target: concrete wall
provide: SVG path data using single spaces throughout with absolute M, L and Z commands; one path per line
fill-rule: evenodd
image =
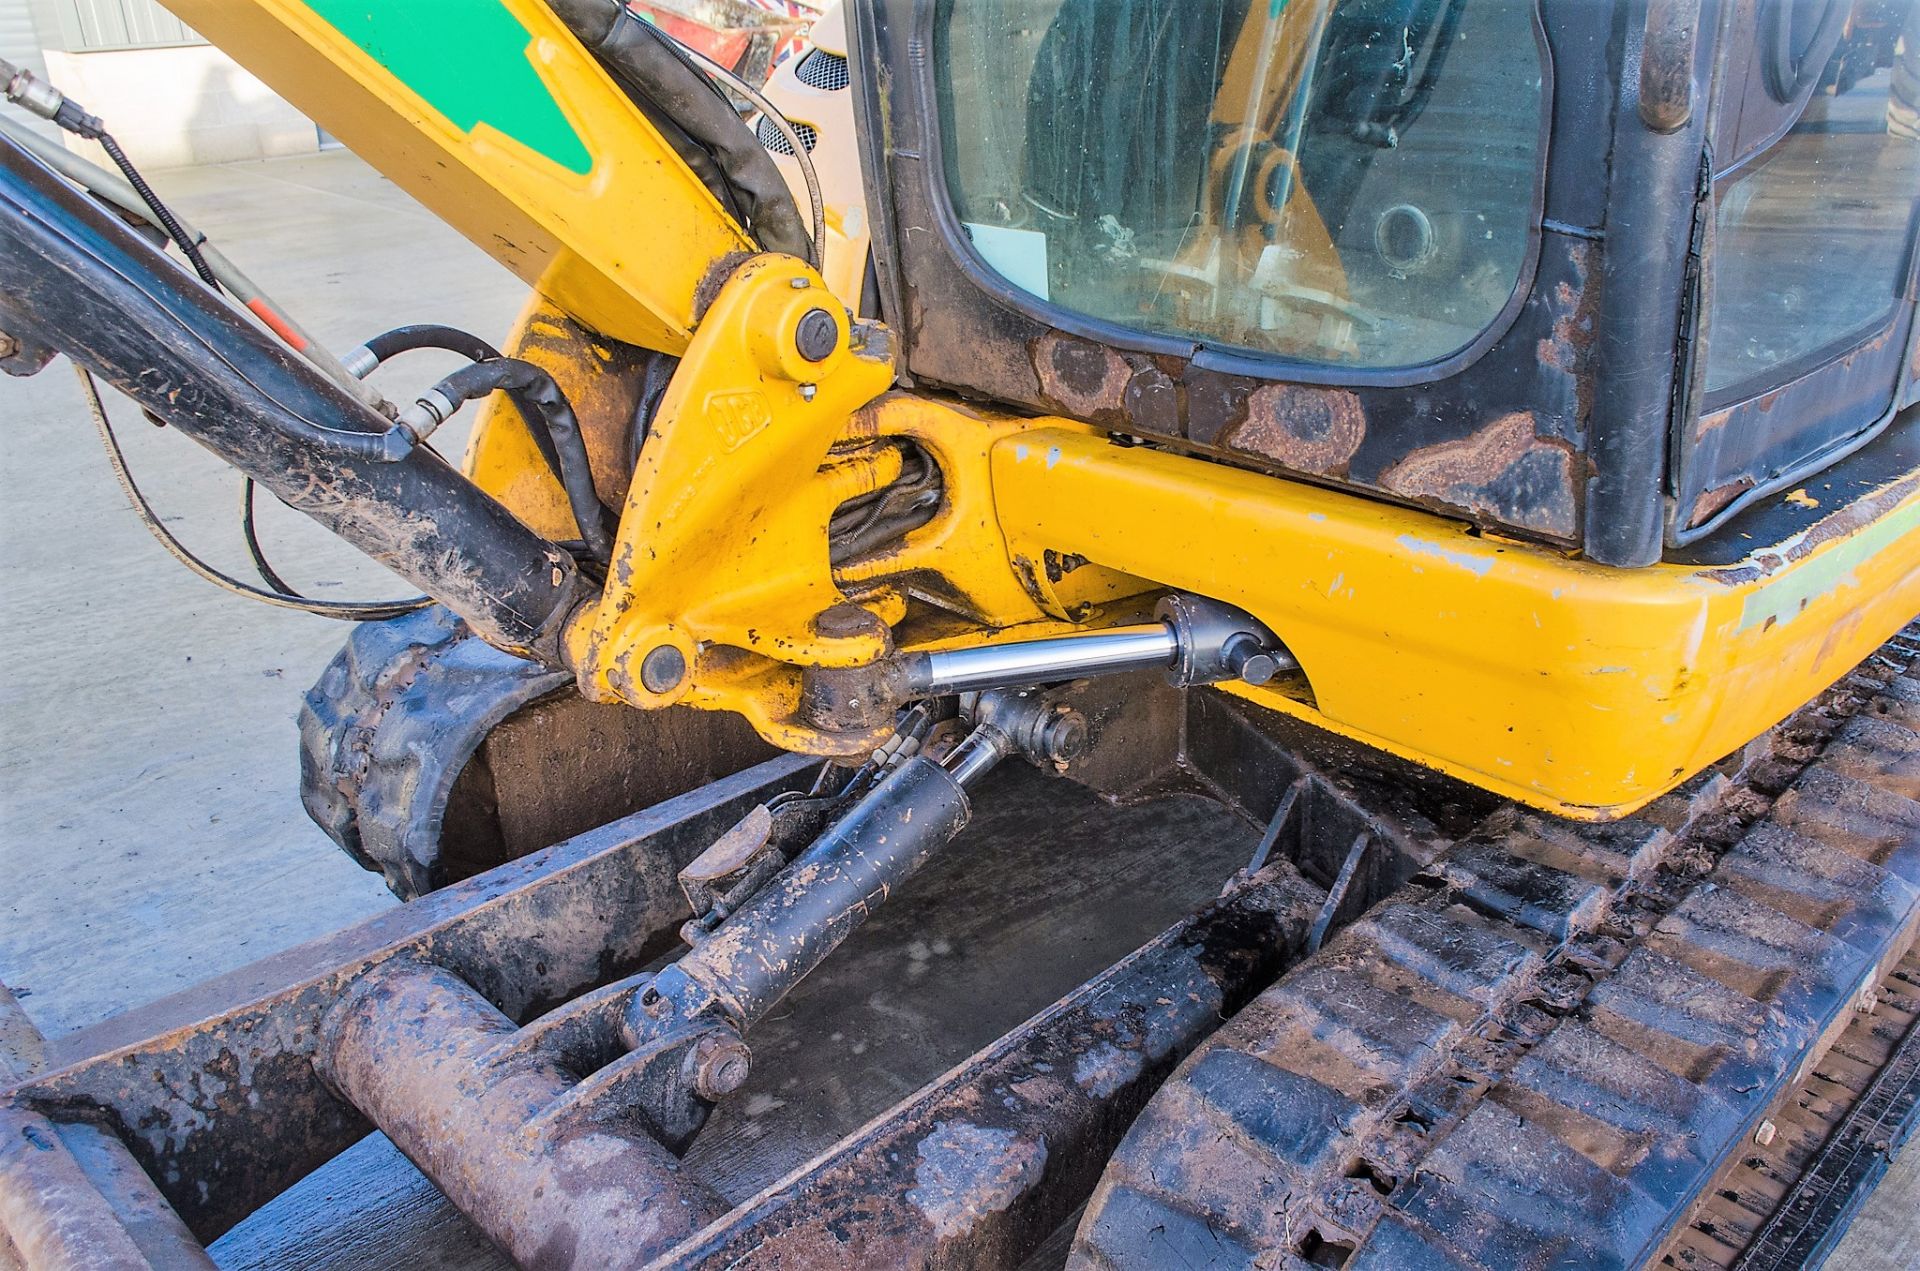
M 161 48 L 68 52 L 44 51 L 49 81 L 101 118 L 132 159 L 144 167 L 160 168 L 308 153 L 318 150 L 317 126 L 213 46 L 202 44 Z M 68 140 L 75 149 L 91 144 Z
M 246 71 L 149 0 L 0 0 L 0 56 L 39 74 L 102 119 L 136 163 L 147 169 L 308 153 L 318 149 L 319 133 L 313 124 Z M 101 162 L 98 146 L 65 136 L 67 145 Z M 15 118 L 28 118 L 11 107 L 0 106 Z

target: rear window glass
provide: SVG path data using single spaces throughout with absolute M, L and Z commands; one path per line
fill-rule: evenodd
M 1710 392 L 1736 399 L 1778 385 L 1827 347 L 1847 347 L 1891 322 L 1903 292 L 1909 236 L 1920 194 L 1920 8 L 1917 4 L 1898 38 L 1852 40 L 1832 59 L 1802 116 L 1782 140 L 1720 185 L 1716 201 L 1712 301 L 1704 386 Z
M 1403 367 L 1440 359 L 1471 343 L 1504 309 L 1525 270 L 1541 166 L 1545 77 L 1531 0 L 942 0 L 936 38 L 948 189 L 978 256 L 1012 284 L 1056 305 L 1134 329 L 1296 360 L 1357 367 Z

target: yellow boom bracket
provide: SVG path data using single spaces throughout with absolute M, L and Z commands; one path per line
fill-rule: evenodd
M 673 354 L 685 350 L 695 321 L 697 289 L 713 261 L 753 248 L 743 231 L 606 73 L 540 0 L 472 0 L 459 4 L 390 0 L 168 0 L 171 9 L 443 219 L 573 317 L 606 336 Z
M 797 666 L 849 667 L 871 663 L 890 651 L 888 625 L 903 609 L 897 597 L 869 594 L 863 610 L 833 581 L 827 529 L 835 508 L 898 478 L 902 465 L 896 448 L 844 436 L 850 417 L 890 386 L 894 373 L 886 330 L 878 326 L 855 329 L 816 271 L 795 258 L 765 254 L 747 262 L 728 280 L 704 319 L 656 414 L 623 510 L 608 585 L 598 605 L 576 619 L 569 641 L 570 656 L 588 695 L 654 709 L 679 702 L 740 711 L 774 742 L 800 749 L 858 749 L 864 738 L 829 741 L 789 723 L 798 699 Z M 827 610 L 839 610 L 841 625 L 818 622 Z

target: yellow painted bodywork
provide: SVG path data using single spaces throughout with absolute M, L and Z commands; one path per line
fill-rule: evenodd
M 539 291 L 509 348 L 548 367 L 580 408 L 603 499 L 623 509 L 607 588 L 570 620 L 566 648 L 585 694 L 650 709 L 677 703 L 741 712 L 774 744 L 815 753 L 856 754 L 877 738 L 856 728 L 829 733 L 811 720 L 804 696 L 808 668 L 860 668 L 898 650 L 1020 638 L 1112 622 L 1158 590 L 1188 590 L 1245 608 L 1267 624 L 1301 662 L 1305 685 L 1226 690 L 1544 810 L 1590 818 L 1627 814 L 1786 717 L 1920 611 L 1920 473 L 1860 500 L 1798 537 L 1732 567 L 1611 570 L 1477 532 L 1439 516 L 1112 439 L 1075 420 L 1022 418 L 895 391 L 888 331 L 854 322 L 818 273 L 793 258 L 761 254 L 734 268 L 702 316 L 695 288 L 748 239 L 539 0 L 502 0 L 530 33 L 527 55 L 593 158 L 578 175 L 483 126 L 458 129 L 294 0 L 178 0 L 181 13 Z M 904 444 L 922 448 L 940 469 L 944 499 L 932 520 L 876 554 L 834 565 L 828 523 L 841 503 L 899 478 Z M 572 518 L 519 421 L 500 402 L 489 407 L 466 458 L 469 473 L 539 531 L 573 538 Z M 682 356 L 628 484 L 614 456 L 636 399 L 632 372 L 595 333 Z M 798 355 L 797 323 L 816 307 L 834 319 L 836 347 L 818 363 Z M 665 649 L 679 671 L 648 685 L 647 656 Z
M 871 663 L 887 652 L 885 625 L 852 635 L 824 636 L 814 629 L 816 614 L 849 601 L 832 578 L 826 526 L 836 507 L 901 475 L 898 450 L 841 438 L 847 419 L 889 386 L 895 376 L 885 340 L 855 349 L 847 314 L 811 267 L 795 258 L 765 254 L 743 265 L 719 292 L 658 409 L 623 509 L 608 587 L 599 604 L 576 618 L 568 644 L 584 690 L 592 697 L 654 708 L 681 702 L 740 711 L 775 743 L 803 750 L 822 741 L 792 723 L 799 694 L 793 666 L 852 666 Z M 797 352 L 796 331 L 809 312 L 827 313 L 836 322 L 836 347 L 824 360 L 811 363 Z M 691 673 L 666 689 L 649 689 L 640 670 L 649 652 L 676 649 Z
M 1084 432 L 1037 424 L 993 447 L 993 492 L 1010 548 L 1017 553 L 1051 548 L 1244 607 L 1269 625 L 1299 659 L 1312 690 L 1312 706 L 1273 690 L 1233 686 L 1238 695 L 1546 810 L 1587 818 L 1626 814 L 1744 744 L 1833 682 L 1920 611 L 1920 476 L 1897 482 L 1798 539 L 1733 567 L 1619 570 L 1573 561 L 1547 550 L 1488 537 L 1433 515 L 1142 448 L 1119 448 Z
M 1235 685 L 1226 691 L 1539 808 L 1582 819 L 1626 815 L 1787 716 L 1920 611 L 1920 475 L 1888 487 L 1801 536 L 1733 567 L 1614 570 L 1496 537 L 1432 514 L 1137 445 L 1117 445 L 1097 429 L 1067 419 L 1028 419 L 884 390 L 890 375 L 878 359 L 831 364 L 811 404 L 792 392 L 798 374 L 759 344 L 757 333 L 791 331 L 800 262 L 765 256 L 736 275 L 700 332 L 642 460 L 622 523 L 622 553 L 606 597 L 575 634 L 583 681 L 594 694 L 650 707 L 676 701 L 743 712 L 777 745 L 826 753 L 854 753 L 873 738 L 825 735 L 799 714 L 801 667 L 865 665 L 888 651 L 1022 638 L 1100 624 L 1153 590 L 1188 590 L 1243 607 L 1271 627 L 1303 665 L 1306 690 Z M 896 475 L 880 445 L 900 438 L 925 447 L 944 474 L 947 497 L 937 517 L 882 553 L 834 568 L 827 559 L 827 522 L 837 504 Z M 681 648 L 694 672 L 671 693 L 648 693 L 635 684 L 639 659 L 662 642 Z M 811 626 L 822 609 L 852 602 L 873 612 L 872 638 L 825 640 Z M 742 425 L 735 401 L 745 384 L 770 410 Z M 907 594 L 947 615 L 900 622 Z
M 593 160 L 587 174 L 576 173 L 483 123 L 465 132 L 299 0 L 167 0 L 177 16 L 224 49 L 235 52 L 247 68 L 469 239 L 575 318 L 603 334 L 638 345 L 678 354 L 692 337 L 697 288 L 715 260 L 752 247 L 746 235 L 591 56 L 560 24 L 542 0 L 498 0 L 530 34 L 526 56 Z M 446 9 L 444 21 L 461 21 L 455 9 Z

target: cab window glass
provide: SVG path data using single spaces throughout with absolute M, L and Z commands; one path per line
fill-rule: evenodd
M 978 255 L 1010 282 L 1057 305 L 1135 329 L 1294 359 L 1354 367 L 1407 367 L 1445 357 L 1472 342 L 1505 308 L 1524 271 L 1542 161 L 1544 77 L 1531 0 L 943 0 L 937 41 L 948 189 Z
M 1891 319 L 1900 300 L 1916 199 L 1920 199 L 1920 4 L 1912 5 L 1899 23 L 1858 24 L 1836 50 L 1802 117 L 1783 139 L 1721 184 L 1716 198 L 1712 296 L 1705 381 L 1708 392 L 1738 397 L 1774 386 L 1804 369 L 1813 354 L 1875 333 Z

